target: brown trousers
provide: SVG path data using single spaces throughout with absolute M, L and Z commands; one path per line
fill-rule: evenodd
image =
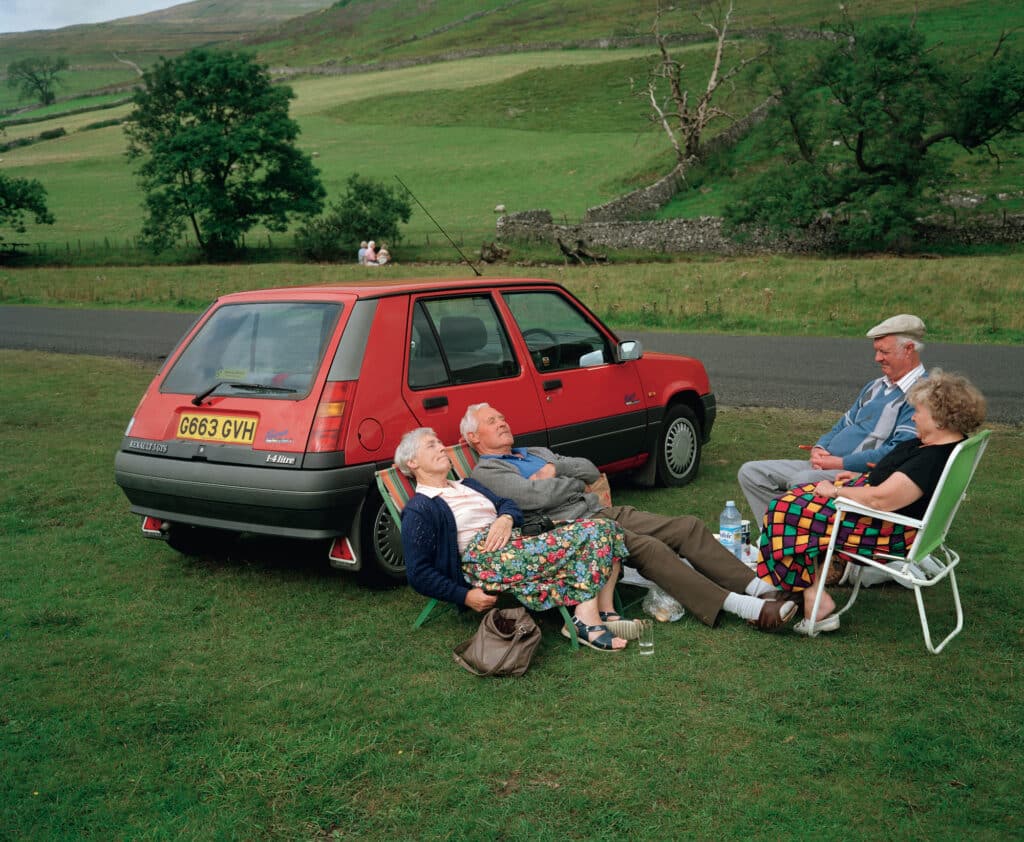
M 598 511 L 595 516 L 614 519 L 625 531 L 625 542 L 630 554 L 625 563 L 636 568 L 644 577 L 653 581 L 677 600 L 698 619 L 714 627 L 728 592 L 743 594 L 748 583 L 755 578 L 755 574 L 725 549 L 699 519 L 688 515 L 671 517 L 638 510 L 631 506 L 611 506 Z M 692 568 L 682 562 L 680 556 L 684 557 L 692 564 Z

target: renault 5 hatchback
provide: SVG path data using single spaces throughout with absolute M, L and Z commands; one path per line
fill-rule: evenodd
M 180 341 L 148 388 L 129 422 L 115 461 L 115 476 L 148 536 L 164 539 L 181 552 L 200 552 L 225 533 L 252 533 L 323 542 L 333 566 L 395 579 L 405 577 L 399 536 L 376 489 L 373 472 L 390 464 L 400 436 L 413 427 L 430 426 L 449 444 L 458 440 L 458 424 L 468 404 L 486 401 L 506 412 L 520 445 L 544 445 L 567 455 L 585 456 L 608 473 L 634 471 L 647 484 L 682 485 L 694 479 L 717 412 L 704 365 L 694 358 L 644 351 L 638 341 L 622 341 L 569 292 L 551 280 L 481 279 L 394 281 L 251 291 L 219 297 Z

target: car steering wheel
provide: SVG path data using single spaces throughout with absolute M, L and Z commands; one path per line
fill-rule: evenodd
M 550 368 L 559 363 L 559 346 L 557 338 L 549 331 L 543 328 L 535 327 L 522 331 L 522 335 L 538 369 Z M 546 346 L 534 347 L 530 341 L 530 336 L 538 336 L 549 341 Z M 547 364 L 542 364 L 546 355 L 548 360 Z

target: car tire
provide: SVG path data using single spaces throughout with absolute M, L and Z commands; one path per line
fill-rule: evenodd
M 360 514 L 360 553 L 363 561 L 360 571 L 364 579 L 375 584 L 398 584 L 406 581 L 406 572 L 401 543 L 401 534 L 378 491 L 374 488 L 366 496 Z
M 687 405 L 677 404 L 668 409 L 664 418 L 656 455 L 656 482 L 661 487 L 678 487 L 690 483 L 697 475 L 701 458 L 702 439 L 700 425 L 694 412 Z

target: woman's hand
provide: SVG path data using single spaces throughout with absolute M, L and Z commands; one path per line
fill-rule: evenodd
M 851 480 L 861 475 L 859 473 L 851 471 L 840 471 L 835 478 L 834 483 L 837 486 L 846 484 Z
M 465 605 L 469 608 L 477 612 L 481 612 L 489 609 L 496 604 L 497 598 L 495 595 L 487 593 L 479 588 L 474 588 L 469 590 L 465 598 Z
M 815 487 L 815 495 L 818 496 L 832 499 L 838 496 L 838 490 L 835 484 L 829 480 L 820 480 Z
M 513 527 L 513 518 L 509 515 L 500 515 L 492 524 L 482 547 L 483 551 L 488 552 L 499 549 L 507 543 L 510 537 Z

